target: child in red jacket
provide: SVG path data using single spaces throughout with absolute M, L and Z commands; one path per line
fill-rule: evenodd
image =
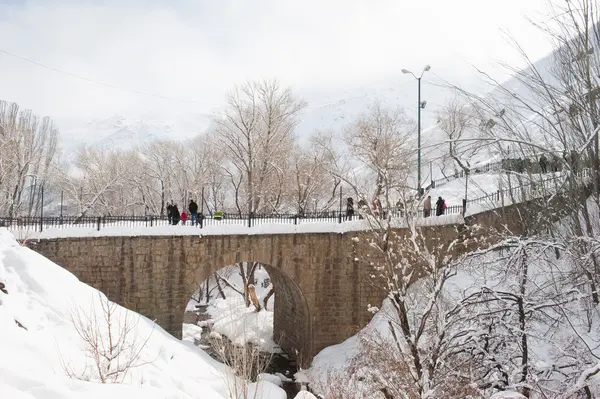
M 187 220 L 187 215 L 185 211 L 182 211 L 180 217 L 180 219 L 182 223 L 182 225 L 185 225 Z

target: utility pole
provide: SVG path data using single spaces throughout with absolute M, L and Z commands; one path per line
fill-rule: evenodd
M 422 194 L 421 161 L 421 109 L 425 108 L 427 101 L 421 101 L 421 79 L 425 72 L 429 71 L 431 67 L 427 64 L 423 69 L 421 75 L 418 77 L 410 71 L 405 69 L 401 69 L 403 74 L 410 74 L 417 80 L 418 84 L 418 102 L 417 106 L 418 114 L 418 128 L 417 147 L 418 154 L 417 165 L 418 169 L 417 174 L 418 185 L 417 190 L 417 197 L 420 198 Z
M 418 83 L 418 140 L 418 144 L 417 142 L 418 150 L 418 191 L 417 189 L 419 199 L 421 196 L 421 79 L 422 75 L 417 79 Z

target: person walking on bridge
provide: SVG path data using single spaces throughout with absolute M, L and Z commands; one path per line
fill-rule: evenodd
M 546 174 L 547 172 L 547 167 L 548 161 L 544 154 L 542 154 L 539 160 L 539 165 L 540 167 L 541 173 Z
M 180 218 L 180 219 L 182 223 L 182 225 L 185 225 L 188 218 L 186 213 L 184 209 L 181 213 Z
M 354 215 L 354 207 L 353 198 L 349 197 L 351 198 L 347 198 L 346 215 L 346 220 L 352 220 L 352 219 Z
M 437 201 L 436 202 L 436 216 L 440 216 L 443 214 L 444 208 L 444 201 L 441 196 L 439 196 Z
M 190 217 L 191 225 L 194 226 L 198 219 L 198 207 L 197 203 L 193 200 L 190 200 L 190 202 L 188 208 L 190 215 Z
M 171 203 L 167 202 L 166 209 L 167 216 L 169 225 L 173 224 L 173 206 Z
M 431 216 L 431 205 L 432 207 L 431 200 L 431 196 L 429 195 L 424 202 L 424 217 L 426 218 Z
M 177 204 L 173 204 L 172 207 L 172 224 L 174 225 L 178 225 L 180 220 L 180 213 L 178 209 Z

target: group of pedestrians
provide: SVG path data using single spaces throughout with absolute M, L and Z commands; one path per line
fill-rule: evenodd
M 189 215 L 184 209 L 180 212 L 176 203 L 167 203 L 166 209 L 168 221 L 170 225 L 176 225 L 180 224 L 185 225 L 189 217 L 192 226 L 199 222 L 198 205 L 194 200 L 190 200 L 188 207 Z
M 435 204 L 435 215 L 440 216 L 445 214 L 447 208 L 446 201 L 440 196 Z M 345 216 L 346 220 L 352 220 L 355 214 L 353 197 L 347 198 Z M 432 216 L 432 205 L 431 196 L 429 196 L 424 200 L 423 215 L 426 218 Z M 372 209 L 375 216 L 383 215 L 383 211 L 379 199 L 375 198 L 372 204 Z M 403 203 L 400 200 L 397 204 L 397 209 L 401 215 L 404 211 Z M 358 204 L 362 209 L 367 203 L 362 200 Z
M 436 216 L 440 216 L 445 214 L 447 207 L 445 199 L 439 196 L 436 202 L 436 206 L 435 211 Z M 430 217 L 432 213 L 432 207 L 431 196 L 428 196 L 424 202 L 424 206 L 423 210 L 425 218 Z

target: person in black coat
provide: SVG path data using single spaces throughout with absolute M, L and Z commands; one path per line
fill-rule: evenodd
M 193 227 L 196 221 L 197 223 L 198 213 L 198 207 L 197 203 L 193 200 L 190 200 L 190 202 L 188 208 L 188 209 L 190 213 L 191 224 Z
M 172 224 L 177 226 L 180 220 L 180 213 L 178 209 L 177 204 L 173 204 L 172 209 Z
M 167 203 L 166 207 L 166 211 L 169 225 L 171 225 L 173 220 L 173 205 L 169 203 Z
M 439 216 L 443 214 L 443 211 L 444 201 L 441 196 L 440 196 L 436 202 L 436 216 Z
M 542 154 L 539 160 L 539 164 L 541 172 L 542 173 L 544 174 L 547 173 L 547 167 L 548 161 L 544 154 Z
M 354 215 L 354 207 L 353 198 L 349 198 L 347 199 L 346 214 L 346 220 L 351 220 Z

